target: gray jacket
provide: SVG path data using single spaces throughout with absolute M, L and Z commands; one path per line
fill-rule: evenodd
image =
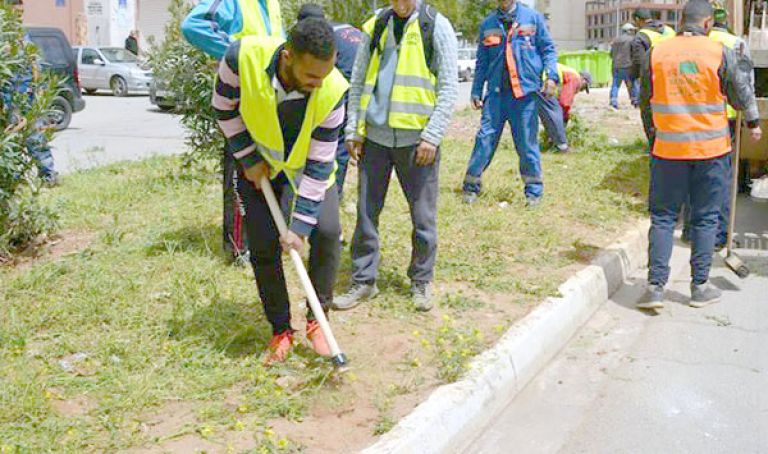
M 452 116 L 454 107 L 458 94 L 457 60 L 458 56 L 458 45 L 454 30 L 450 22 L 443 15 L 437 14 L 433 39 L 437 71 L 437 104 L 425 129 L 420 131 L 393 129 L 388 126 L 389 104 L 394 81 L 398 55 L 391 20 L 388 29 L 387 44 L 382 54 L 377 84 L 370 104 L 366 113 L 367 139 L 383 146 L 393 148 L 415 146 L 419 141 L 424 140 L 435 145 L 440 145 Z M 360 103 L 370 59 L 370 36 L 363 34 L 353 70 L 350 84 L 348 108 L 348 120 L 345 132 L 347 140 L 362 140 L 356 133 L 358 119 L 360 115 Z M 418 8 L 409 19 L 409 24 L 413 21 L 418 21 Z
M 746 55 L 739 55 L 735 51 L 723 46 L 723 62 L 718 72 L 720 79 L 721 91 L 726 95 L 728 103 L 735 109 L 743 112 L 744 119 L 750 128 L 758 126 L 759 113 L 755 96 L 752 79 L 753 68 L 752 63 Z M 653 125 L 651 106 L 652 88 L 650 61 L 654 51 L 647 52 L 642 65 L 641 78 L 640 101 L 641 114 L 646 135 L 651 143 L 655 135 L 655 129 Z M 683 31 L 699 36 L 707 36 L 702 29 L 688 27 Z
M 632 65 L 631 46 L 634 39 L 633 35 L 627 33 L 623 33 L 619 37 L 615 39 L 611 46 L 612 70 L 624 69 L 629 69 Z

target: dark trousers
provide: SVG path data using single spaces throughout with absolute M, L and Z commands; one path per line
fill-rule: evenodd
M 439 165 L 439 154 L 432 166 L 416 166 L 415 161 L 415 147 L 393 148 L 385 147 L 366 140 L 364 146 L 364 154 L 359 164 L 358 213 L 357 222 L 351 245 L 353 268 L 352 278 L 354 282 L 371 283 L 376 280 L 381 257 L 378 231 L 379 219 L 388 190 L 393 167 L 397 176 L 408 203 L 413 225 L 411 262 L 407 276 L 413 281 L 432 282 L 437 251 L 437 212 Z
M 256 191 L 253 185 L 240 174 L 238 189 L 245 205 L 247 234 L 249 239 L 250 258 L 264 310 L 275 334 L 281 333 L 291 328 L 290 321 L 290 303 L 283 269 L 282 254 L 278 231 L 262 192 Z M 341 231 L 339 219 L 338 192 L 335 186 L 326 191 L 325 198 L 321 205 L 318 223 L 309 238 L 310 250 L 308 272 L 322 306 L 327 311 L 333 297 L 333 289 L 340 260 L 341 247 L 339 238 Z M 282 175 L 271 183 L 287 221 L 289 212 L 295 197 L 292 188 Z M 308 318 L 313 319 L 311 311 L 308 311 Z
M 705 283 L 709 278 L 719 221 L 718 220 L 724 193 L 728 185 L 728 169 L 730 165 L 730 154 L 719 158 L 703 161 L 675 161 L 651 158 L 650 203 L 651 219 L 652 223 L 649 234 L 649 271 L 648 282 L 653 285 L 667 285 L 670 273 L 669 261 L 672 253 L 674 231 L 682 205 L 690 199 L 691 213 L 691 231 L 690 235 L 692 248 L 691 260 L 692 278 L 695 284 Z
M 339 141 L 337 149 L 336 160 L 337 165 L 336 178 L 336 182 L 338 190 L 339 200 L 343 199 L 343 189 L 350 159 L 350 156 L 346 148 L 343 136 Z

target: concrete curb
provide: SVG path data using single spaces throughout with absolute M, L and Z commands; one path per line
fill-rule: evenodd
M 559 289 L 562 297 L 549 299 L 510 328 L 494 347 L 475 359 L 467 376 L 458 382 L 438 388 L 421 404 L 376 443 L 362 452 L 368 454 L 391 453 L 427 453 L 456 452 L 472 440 L 466 440 L 463 434 L 471 434 L 483 428 L 493 416 L 503 409 L 561 349 L 602 304 L 620 287 L 631 273 L 646 264 L 648 222 L 642 222 L 628 232 L 624 239 L 608 248 L 591 264 L 564 283 Z

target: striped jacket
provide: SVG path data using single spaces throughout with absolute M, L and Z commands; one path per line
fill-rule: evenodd
M 327 185 L 333 172 L 338 140 L 345 114 L 343 99 L 319 127 L 313 131 L 308 158 L 298 188 L 298 196 L 291 220 L 290 229 L 301 236 L 307 237 L 316 225 L 321 202 L 324 198 Z M 240 112 L 240 80 L 238 64 L 240 41 L 231 45 L 221 63 L 212 102 L 217 120 L 227 140 L 227 150 L 243 168 L 248 168 L 257 164 L 263 160 L 256 144 L 247 129 Z M 308 104 L 308 98 L 296 91 L 285 93 L 277 77 L 278 56 L 283 47 L 281 46 L 275 53 L 271 63 L 266 70 L 268 75 L 272 78 L 278 102 L 278 116 L 281 124 L 287 159 L 291 150 L 299 135 Z M 283 173 L 278 178 L 286 178 Z

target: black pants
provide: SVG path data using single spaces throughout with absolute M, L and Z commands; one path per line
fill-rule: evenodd
M 284 273 L 278 231 L 263 194 L 259 191 L 240 173 L 239 178 L 238 190 L 245 206 L 247 235 L 249 239 L 250 259 L 266 315 L 273 329 L 273 333 L 278 334 L 290 329 L 290 303 Z M 318 222 L 309 239 L 310 249 L 308 273 L 324 310 L 327 311 L 333 297 L 333 289 L 339 265 L 341 249 L 340 238 L 341 230 L 339 216 L 338 189 L 335 185 L 326 191 L 325 198 L 320 207 Z M 294 195 L 291 186 L 282 175 L 272 182 L 272 186 L 278 199 L 287 222 L 289 209 L 293 205 Z M 311 310 L 307 318 L 312 319 Z

